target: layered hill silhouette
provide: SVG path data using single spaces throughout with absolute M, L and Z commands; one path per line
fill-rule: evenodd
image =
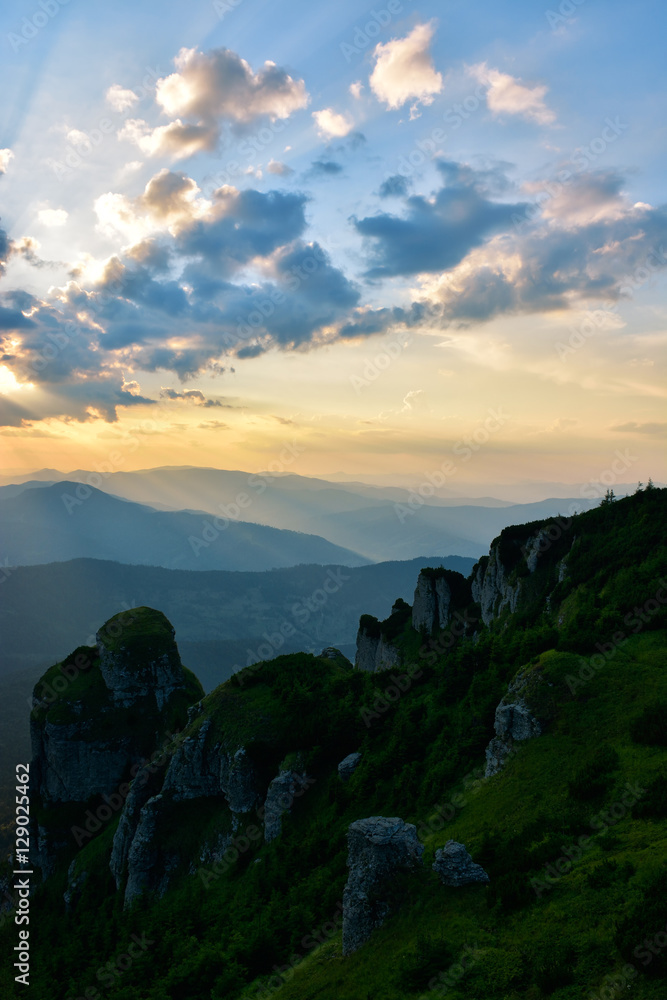
M 105 476 L 81 470 L 68 474 L 84 491 L 90 483 L 109 494 L 166 511 L 202 511 L 223 523 L 239 521 L 319 536 L 370 561 L 406 560 L 436 552 L 478 558 L 487 550 L 493 538 L 507 525 L 592 508 L 600 501 L 583 497 L 554 498 L 527 504 L 513 504 L 490 497 L 465 501 L 439 496 L 427 479 L 412 492 L 400 487 L 376 487 L 361 483 L 341 483 L 290 474 L 276 475 L 196 468 L 160 468 L 133 472 L 117 472 Z M 32 480 L 0 487 L 0 497 L 17 497 L 31 490 L 43 493 L 46 477 L 63 478 L 52 470 L 43 470 Z M 194 566 L 178 564 L 178 568 L 215 568 L 200 558 Z M 225 566 L 224 568 L 261 568 L 254 566 Z M 346 561 L 341 558 L 326 561 Z
M 3 539 L 3 558 L 5 566 L 32 565 L 79 558 L 111 559 L 133 565 L 140 564 L 192 570 L 262 570 L 308 563 L 360 566 L 370 562 L 367 558 L 314 535 L 257 524 L 212 518 L 186 511 L 158 511 L 145 505 L 119 499 L 87 485 L 64 481 L 44 488 L 27 488 L 17 495 L 0 500 L 0 529 Z

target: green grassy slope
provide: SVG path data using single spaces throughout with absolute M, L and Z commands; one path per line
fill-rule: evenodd
M 65 871 L 55 875 L 35 898 L 33 982 L 40 1000 L 110 997 L 116 1000 L 214 1000 L 273 996 L 278 1000 L 399 1000 L 446 995 L 454 1000 L 573 1000 L 627 996 L 642 1000 L 664 1000 L 667 950 L 667 614 L 665 522 L 667 491 L 654 490 L 581 515 L 561 528 L 529 577 L 515 560 L 516 577 L 527 580 L 520 606 L 471 637 L 434 647 L 407 627 L 398 639 L 412 668 L 410 679 L 394 685 L 396 671 L 370 676 L 306 654 L 281 657 L 232 679 L 208 696 L 190 732 L 210 717 L 223 741 L 244 741 L 266 781 L 297 754 L 315 781 L 283 822 L 283 834 L 269 845 L 253 834 L 259 822 L 250 814 L 236 832 L 236 849 L 218 867 L 201 859 L 202 842 L 225 829 L 229 814 L 217 802 L 191 801 L 175 807 L 167 837 L 181 851 L 181 875 L 160 901 L 144 899 L 124 914 L 108 870 L 112 825 L 89 843 L 76 864 L 89 873 L 75 909 L 64 914 Z M 353 957 L 341 956 L 340 903 L 346 878 L 346 831 L 352 820 L 371 815 L 399 816 L 415 824 L 426 848 L 423 873 L 395 881 L 396 913 Z M 484 748 L 493 734 L 494 709 L 518 669 L 529 675 L 529 702 L 544 732 L 518 749 L 499 776 L 483 778 Z M 430 867 L 435 850 L 450 838 L 461 840 L 490 876 L 489 886 L 444 888 Z M 352 779 L 343 786 L 336 773 L 337 761 L 358 748 L 364 756 Z M 505 531 L 498 542 L 509 553 L 545 523 Z M 134 936 L 149 942 L 123 971 L 118 967 Z M 8 997 L 23 995 L 5 969 L 0 984 Z M 567 576 L 558 584 L 558 562 L 569 549 Z M 15 927 L 1 931 L 4 948 L 14 945 Z

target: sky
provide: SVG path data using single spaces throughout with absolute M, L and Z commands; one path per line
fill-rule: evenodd
M 490 483 L 664 480 L 667 223 L 664 170 L 667 123 L 666 7 L 658 1 L 566 0 L 552 6 L 531 0 L 329 2 L 297 0 L 142 1 L 20 0 L 1 10 L 0 261 L 0 431 L 5 469 L 13 474 L 43 468 L 119 471 L 168 465 L 438 480 L 457 489 Z

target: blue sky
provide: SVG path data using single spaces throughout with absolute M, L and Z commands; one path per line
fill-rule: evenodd
M 0 416 L 11 468 L 91 466 L 136 434 L 142 446 L 126 453 L 123 468 L 191 462 L 260 469 L 291 434 L 304 445 L 297 471 L 424 475 L 487 420 L 489 407 L 503 407 L 507 417 L 461 475 L 461 482 L 540 480 L 587 481 L 607 469 L 617 450 L 630 449 L 629 478 L 663 477 L 666 211 L 664 177 L 667 90 L 663 46 L 667 16 L 662 4 L 486 2 L 437 4 L 400 0 L 363 7 L 349 2 L 84 3 L 16 2 L 1 15 L 3 105 L 0 147 L 3 276 L 0 280 L 0 330 L 3 340 Z

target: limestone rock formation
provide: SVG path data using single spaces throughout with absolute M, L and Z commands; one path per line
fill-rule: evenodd
M 532 714 L 523 694 L 527 683 L 527 677 L 521 672 L 510 683 L 507 694 L 498 705 L 496 709 L 494 726 L 496 735 L 490 742 L 486 750 L 486 765 L 485 776 L 490 777 L 499 772 L 514 749 L 515 742 L 528 740 L 540 735 L 542 731 L 541 723 Z
M 444 885 L 455 887 L 478 883 L 486 883 L 490 881 L 489 876 L 481 866 L 473 862 L 471 857 L 464 845 L 452 840 L 448 840 L 444 847 L 437 850 L 432 868 L 437 872 Z
M 358 820 L 348 828 L 348 860 L 349 874 L 343 897 L 343 954 L 348 955 L 357 950 L 384 921 L 391 911 L 391 890 L 393 881 L 399 872 L 415 870 L 422 864 L 423 846 L 418 839 L 415 826 L 396 818 L 375 817 Z
M 110 796 L 121 803 L 132 774 L 166 732 L 166 723 L 184 725 L 188 703 L 204 695 L 200 685 L 181 665 L 172 627 L 163 614 L 148 608 L 137 608 L 110 619 L 97 634 L 98 647 L 80 647 L 69 658 L 49 669 L 35 688 L 31 718 L 32 765 L 31 772 L 33 800 L 42 808 L 40 823 L 32 822 L 32 835 L 36 850 L 35 859 L 45 877 L 51 872 L 56 854 L 75 845 L 72 829 L 83 826 L 93 799 Z M 67 821 L 62 807 L 70 807 Z
M 488 560 L 480 560 L 473 569 L 472 590 L 473 600 L 480 605 L 483 622 L 488 625 L 507 608 L 512 612 L 516 611 L 521 585 L 520 579 L 513 585 L 508 582 L 508 573 L 500 558 L 498 546 L 494 545 L 490 550 Z
M 128 874 L 124 899 L 124 908 L 130 906 L 138 896 L 146 891 L 160 896 L 166 891 L 171 877 L 179 862 L 177 852 L 165 850 L 161 845 L 163 839 L 158 835 L 161 814 L 166 803 L 162 794 L 158 794 L 147 801 L 141 810 L 136 830 L 128 853 L 127 866 Z
M 374 672 L 394 668 L 400 666 L 401 658 L 398 648 L 382 630 L 382 623 L 372 616 L 365 615 L 360 618 L 360 624 L 357 636 L 357 647 L 355 661 L 355 668 L 369 672 Z
M 99 668 L 115 704 L 124 707 L 134 704 L 138 699 L 154 696 L 160 711 L 176 691 L 185 687 L 185 680 L 174 636 L 174 629 L 162 613 L 148 608 L 139 608 L 122 612 L 111 619 L 97 632 L 96 639 L 99 655 Z
M 414 594 L 412 613 L 412 626 L 417 631 L 425 631 L 428 635 L 446 627 L 449 621 L 452 596 L 450 588 L 445 576 L 431 570 L 422 570 L 419 575 L 417 584 Z
M 295 798 L 302 794 L 309 784 L 307 776 L 290 770 L 283 770 L 271 782 L 268 789 L 264 806 L 264 836 L 267 843 L 275 839 L 280 835 L 282 827 L 282 817 L 285 812 L 289 812 Z
M 353 752 L 343 759 L 338 765 L 338 773 L 342 781 L 345 782 L 349 781 L 361 761 L 362 757 L 361 753 L 357 752 Z

